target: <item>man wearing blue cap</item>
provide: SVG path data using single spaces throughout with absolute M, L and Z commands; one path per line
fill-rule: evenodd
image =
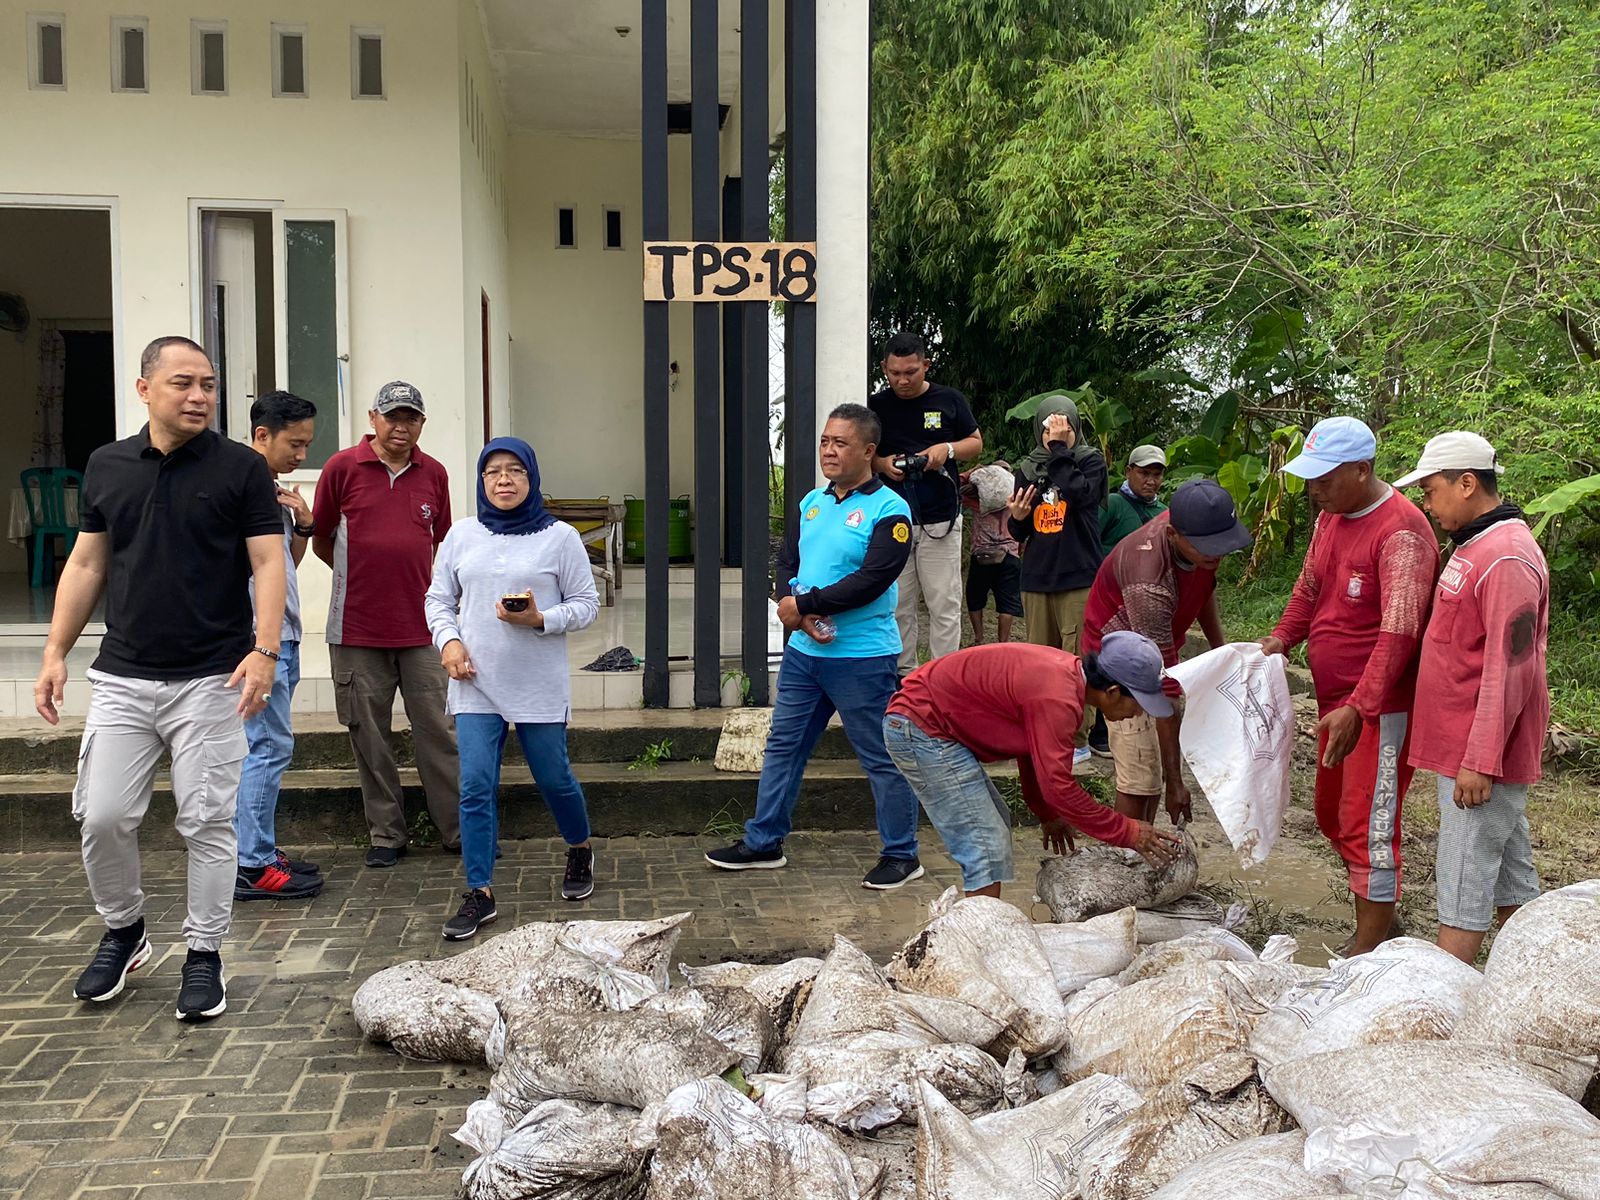
M 1085 610 L 1084 647 L 1097 652 L 1116 630 L 1131 630 L 1156 644 L 1167 667 L 1176 664 L 1191 626 L 1198 622 L 1213 648 L 1225 643 L 1215 600 L 1216 572 L 1224 555 L 1250 547 L 1251 535 L 1238 520 L 1232 496 L 1212 479 L 1190 479 L 1175 490 L 1170 506 L 1121 541 L 1100 566 Z M 1167 812 L 1175 824 L 1190 816 L 1190 795 L 1182 779 L 1179 737 L 1182 710 L 1179 704 L 1166 714 L 1153 711 L 1109 728 L 1108 741 L 1116 772 L 1116 810 L 1134 819 L 1153 820 L 1159 799 L 1165 794 Z M 1164 685 L 1170 697 L 1181 694 L 1170 679 Z
M 1302 452 L 1282 469 L 1307 481 L 1307 492 L 1320 511 L 1292 596 L 1275 630 L 1260 642 L 1267 653 L 1285 653 L 1304 640 L 1320 712 L 1315 807 L 1318 825 L 1345 863 L 1356 912 L 1356 932 L 1345 951 L 1364 954 L 1394 934 L 1400 875 L 1400 808 L 1413 771 L 1407 760 L 1420 638 L 1428 616 L 1439 554 L 1429 523 L 1417 507 L 1375 474 L 1376 437 L 1363 422 L 1347 416 L 1319 421 L 1306 436 Z
M 1045 846 L 1059 853 L 1072 853 L 1074 828 L 1113 845 L 1134 849 L 1158 869 L 1177 856 L 1182 842 L 1172 835 L 1101 805 L 1073 777 L 1074 738 L 1086 703 L 1097 707 L 1115 724 L 1147 714 L 1169 716 L 1173 705 L 1163 693 L 1163 655 L 1153 643 L 1136 633 L 1109 633 L 1098 654 L 1074 655 L 1054 647 L 1015 643 L 974 647 L 936 659 L 908 675 L 888 707 L 883 724 L 886 747 L 961 868 L 965 893 L 998 896 L 1003 883 L 1014 878 L 1011 814 L 981 764 L 1015 757 L 1024 800 L 1039 819 Z

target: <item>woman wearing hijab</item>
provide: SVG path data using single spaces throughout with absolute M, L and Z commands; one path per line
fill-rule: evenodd
M 1101 506 L 1106 496 L 1108 472 L 1104 458 L 1084 437 L 1076 403 L 1064 396 L 1052 396 L 1043 402 L 1035 419 L 1039 442 L 1016 470 L 1016 490 L 1010 502 L 1010 530 L 1022 549 L 1021 590 L 1028 641 L 1077 653 L 1085 602 L 1103 556 L 1100 537 Z
M 497 798 L 502 754 L 508 723 L 514 725 L 531 773 L 568 846 L 562 896 L 577 901 L 593 893 L 593 858 L 585 799 L 568 761 L 566 739 L 571 697 L 564 635 L 593 623 L 600 607 L 587 555 L 575 530 L 546 513 L 542 500 L 537 462 L 531 446 L 518 438 L 497 438 L 485 445 L 478 462 L 477 516 L 454 524 L 440 547 L 425 604 L 431 634 L 449 678 L 448 710 L 454 717 L 460 756 L 461 844 L 467 887 L 459 912 L 443 926 L 446 940 L 466 940 L 498 916 L 491 882 L 498 836 Z

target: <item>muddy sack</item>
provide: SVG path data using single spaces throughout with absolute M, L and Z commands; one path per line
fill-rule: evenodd
M 882 970 L 846 938 L 836 936 L 793 1034 L 778 1056 L 780 1070 L 807 1078 L 809 1116 L 858 1133 L 897 1121 L 913 1121 L 917 1105 L 916 1078 L 922 1075 L 968 1111 L 983 1111 L 1000 1103 L 1003 1085 L 1001 1064 L 974 1043 L 950 1043 L 938 1025 L 976 1024 L 987 1041 L 1000 1034 L 1000 1023 L 957 1001 L 894 992 Z
M 952 887 L 931 905 L 932 919 L 891 958 L 884 973 L 898 991 L 957 1001 L 1002 1024 L 999 1035 L 983 1046 L 999 1058 L 1018 1048 L 1029 1058 L 1054 1053 L 1065 1041 L 1068 1033 L 1065 1013 L 1049 960 L 1031 920 L 1015 906 L 987 895 L 963 898 L 960 889 Z
M 680 988 L 657 994 L 642 1002 L 635 1011 L 674 1013 L 692 1020 L 707 1034 L 739 1054 L 739 1067 L 747 1077 L 764 1071 L 777 1043 L 774 1025 L 765 1008 L 749 993 L 738 988 L 709 986 L 702 988 Z
M 1143 949 L 1116 978 L 1121 987 L 1162 975 L 1191 964 L 1215 961 L 1254 963 L 1258 961 L 1258 955 L 1248 944 L 1227 930 L 1215 926 Z
M 639 1117 L 638 1111 L 609 1105 L 580 1104 L 561 1100 L 545 1101 L 514 1122 L 493 1101 L 479 1100 L 468 1107 L 464 1123 L 452 1136 L 479 1155 L 464 1170 L 461 1196 L 466 1200 L 634 1200 L 644 1194 L 645 1154 L 629 1144 Z
M 508 997 L 514 988 L 537 977 L 562 933 L 579 943 L 604 942 L 616 950 L 615 967 L 650 976 L 660 991 L 669 987 L 668 967 L 683 927 L 693 916 L 685 912 L 649 921 L 607 921 L 533 922 L 494 937 L 470 951 L 426 964 L 439 980 L 484 992 L 499 1000 Z
M 980 1197 L 1004 1197 L 1008 1200 L 1051 1200 L 1078 1195 L 1077 1171 L 1087 1145 L 1104 1129 L 1142 1104 L 1141 1096 L 1121 1080 L 1097 1074 L 1026 1107 L 970 1120 L 925 1081 L 920 1086 L 921 1119 L 917 1129 L 916 1179 L 918 1200 L 973 1200 Z
M 1110 1125 L 1087 1147 L 1078 1175 L 1083 1200 L 1144 1200 L 1186 1168 L 1219 1149 L 1239 1141 L 1290 1129 L 1288 1114 L 1269 1096 L 1256 1074 L 1253 1062 L 1244 1054 L 1230 1053 L 1211 1059 L 1176 1082 L 1148 1091 L 1142 1104 Z
M 1053 1058 L 1053 1065 L 1069 1082 L 1096 1073 L 1115 1074 L 1141 1090 L 1180 1080 L 1211 1059 L 1225 1053 L 1242 1051 L 1250 1033 L 1250 1020 L 1235 1001 L 1235 990 L 1220 970 L 1221 964 L 1199 963 L 1120 988 L 1111 980 L 1097 981 L 1067 1001 L 1070 1034 L 1067 1047 Z
M 1071 924 L 1040 922 L 1033 927 L 1048 962 L 1058 993 L 1065 999 L 1100 978 L 1114 977 L 1127 967 L 1139 951 L 1137 932 L 1137 910 L 1130 907 Z
M 503 1031 L 490 1036 L 499 1063 L 489 1085 L 489 1096 L 514 1120 L 546 1099 L 567 1099 L 626 1105 L 637 1109 L 661 1100 L 684 1083 L 708 1075 L 718 1075 L 739 1062 L 740 1054 L 707 1033 L 697 1015 L 679 1012 L 641 1011 L 552 1015 L 540 1009 L 509 1007 L 503 1013 Z
M 1180 748 L 1210 806 L 1244 866 L 1264 863 L 1281 832 L 1283 817 L 1289 803 L 1295 715 L 1282 655 L 1267 656 L 1255 642 L 1228 644 L 1173 666 L 1167 673 L 1185 690 L 1186 706 L 1180 731 Z
M 1407 1199 L 1431 1200 L 1452 1195 L 1443 1185 L 1539 1184 L 1565 1200 L 1600 1199 L 1600 1123 L 1577 1102 L 1594 1071 L 1594 1061 L 1539 1047 L 1477 1044 L 1456 1040 L 1399 1042 L 1332 1052 L 1285 1063 L 1264 1072 L 1267 1088 L 1308 1134 L 1308 1168 L 1337 1167 L 1345 1189 L 1360 1191 L 1393 1175 L 1396 1163 L 1409 1163 L 1437 1183 L 1439 1191 L 1420 1177 L 1408 1183 Z M 1313 1160 L 1314 1143 L 1324 1156 Z
M 865 1200 L 875 1194 L 880 1168 L 865 1160 L 852 1160 L 821 1130 L 766 1117 L 758 1106 L 725 1082 L 714 1078 L 692 1081 L 673 1090 L 659 1105 L 646 1112 L 635 1142 L 650 1149 L 648 1198 L 659 1200 Z
M 408 962 L 374 973 L 360 987 L 351 1001 L 354 1019 L 368 1041 L 389 1045 L 404 1057 L 424 1060 L 483 1063 L 485 1042 L 499 1019 L 494 998 L 481 992 L 439 981 L 422 962 Z
M 803 957 L 772 965 L 763 965 L 729 962 L 700 967 L 679 964 L 679 970 L 691 986 L 736 987 L 753 996 L 769 1013 L 780 1041 L 787 1041 L 798 1022 L 822 963 L 821 958 Z
M 1312 1200 L 1323 1196 L 1346 1196 L 1335 1175 L 1309 1173 L 1304 1166 L 1306 1137 L 1300 1130 L 1243 1140 L 1213 1151 L 1187 1167 L 1151 1195 L 1150 1200 Z
M 441 960 L 407 962 L 374 974 L 361 985 L 351 1003 L 356 1022 L 369 1041 L 388 1044 L 407 1057 L 474 1063 L 486 1062 L 486 1039 L 496 1022 L 488 1013 L 502 999 L 541 1004 L 551 1011 L 597 1011 L 628 1006 L 667 986 L 667 966 L 688 913 L 651 921 L 534 922 L 502 934 L 465 953 Z
M 1137 910 L 1137 938 L 1142 946 L 1170 940 L 1211 927 L 1219 926 L 1232 931 L 1248 917 L 1248 909 L 1243 904 L 1235 903 L 1225 910 L 1214 898 L 1203 892 L 1193 891 L 1163 906 Z
M 1248 1045 L 1250 1053 L 1266 1068 L 1312 1055 L 1364 1045 L 1449 1037 L 1484 982 L 1478 971 L 1427 941 L 1399 937 L 1368 953 L 1333 963 L 1320 979 L 1290 987 L 1256 1023 Z
M 1485 980 L 1457 1029 L 1464 1040 L 1540 1045 L 1576 1054 L 1600 1054 L 1600 882 L 1597 878 L 1544 894 L 1518 910 L 1497 934 L 1484 971 Z
M 1157 871 L 1135 852 L 1099 843 L 1088 845 L 1069 856 L 1056 856 L 1042 860 L 1036 883 L 1036 897 L 1049 908 L 1056 922 L 1074 922 L 1129 907 L 1141 908 L 1160 907 L 1191 892 L 1199 875 L 1197 851 L 1192 835 L 1180 830 L 1184 851 L 1171 863 Z

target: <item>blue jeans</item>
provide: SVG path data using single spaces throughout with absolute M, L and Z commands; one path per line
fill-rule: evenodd
M 917 798 L 894 765 L 884 747 L 882 724 L 885 711 L 897 685 L 896 655 L 861 658 L 822 658 L 788 647 L 779 674 L 773 719 L 759 784 L 756 815 L 745 826 L 744 843 L 756 852 L 773 848 L 788 835 L 807 763 L 833 712 L 838 711 L 850 742 L 872 786 L 884 857 L 903 859 L 917 858 Z
M 469 888 L 490 887 L 498 838 L 498 788 L 508 723 L 496 714 L 458 713 L 455 718 L 460 767 L 460 826 L 463 863 Z M 535 782 L 553 816 L 563 839 L 571 846 L 588 840 L 590 831 L 584 796 L 568 760 L 565 722 L 518 724 L 515 730 Z
M 909 718 L 898 713 L 885 716 L 882 728 L 887 751 L 912 788 L 963 874 L 963 887 L 968 892 L 1015 879 L 1010 811 L 982 765 L 965 745 L 928 735 Z
M 238 846 L 238 865 L 254 870 L 274 862 L 276 852 L 275 817 L 282 776 L 291 761 L 294 745 L 291 721 L 291 700 L 300 677 L 298 642 L 283 642 L 270 697 L 264 710 L 243 723 L 249 748 L 242 765 L 234 823 Z

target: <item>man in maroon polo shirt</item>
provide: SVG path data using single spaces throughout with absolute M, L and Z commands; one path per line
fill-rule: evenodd
M 412 728 L 415 755 L 429 810 L 447 850 L 459 851 L 459 776 L 455 735 L 446 712 L 447 678 L 432 644 L 423 609 L 435 552 L 452 525 L 446 468 L 415 447 L 426 418 L 423 397 L 414 386 L 397 380 L 381 387 L 369 413 L 374 433 L 328 459 L 315 494 L 313 550 L 334 571 L 327 628 L 337 716 L 349 729 L 358 769 L 371 844 L 364 861 L 368 867 L 391 867 L 405 853 L 408 833 L 398 769 L 389 741 L 394 697 L 398 687 Z

